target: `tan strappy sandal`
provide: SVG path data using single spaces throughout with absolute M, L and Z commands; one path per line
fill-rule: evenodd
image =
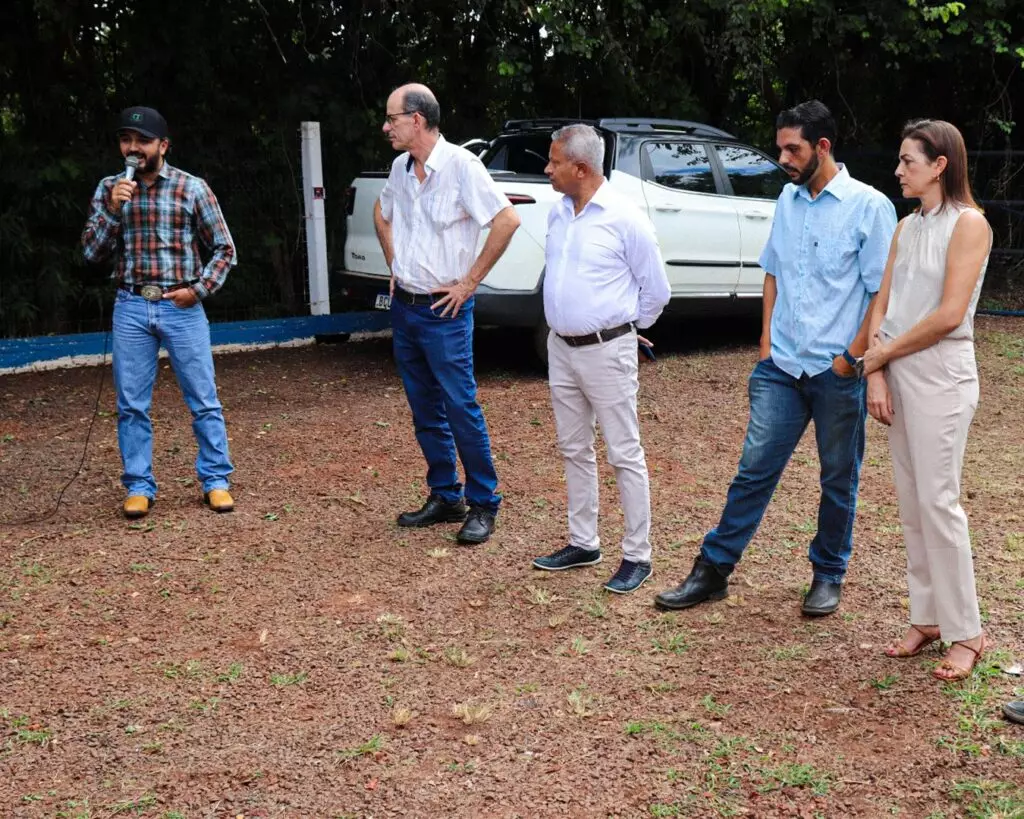
M 924 639 L 912 650 L 907 648 L 904 644 L 906 637 L 901 641 L 893 643 L 883 651 L 888 657 L 903 659 L 917 656 L 927 647 L 940 640 L 940 634 L 937 628 L 933 636 L 924 630 L 917 625 L 911 624 L 910 631 L 916 632 Z
M 964 641 L 957 641 L 952 644 L 954 646 L 958 645 L 964 647 L 974 654 L 970 667 L 966 668 L 957 665 L 945 659 L 931 672 L 934 677 L 944 682 L 956 682 L 968 678 L 987 647 L 987 641 L 983 633 L 980 647 L 976 649 Z

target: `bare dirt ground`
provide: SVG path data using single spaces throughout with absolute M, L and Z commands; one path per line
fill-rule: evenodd
M 527 361 L 529 344 L 506 334 L 480 334 L 477 370 L 506 501 L 495 538 L 481 548 L 458 547 L 453 526 L 408 532 L 394 526 L 395 514 L 422 502 L 424 469 L 386 340 L 225 356 L 216 362 L 236 467 L 236 513 L 217 517 L 200 504 L 189 420 L 170 372 L 163 366 L 154 404 L 159 503 L 144 522 L 123 520 L 112 389 L 105 387 L 86 464 L 57 515 L 37 525 L 9 524 L 47 511 L 78 463 L 96 397 L 99 368 L 4 377 L 0 382 L 0 585 L 0 813 L 5 817 L 259 817 L 1024 816 L 1024 731 L 999 719 L 999 707 L 1023 682 L 999 670 L 1024 652 L 1024 522 L 1020 508 L 1024 455 L 1024 320 L 979 319 L 982 397 L 970 440 L 964 482 L 986 627 L 995 646 L 970 681 L 946 687 L 929 677 L 939 652 L 900 662 L 881 653 L 907 619 L 904 556 L 884 430 L 870 422 L 854 554 L 840 614 L 818 621 L 798 613 L 817 501 L 817 461 L 810 434 L 803 441 L 733 582 L 730 599 L 674 615 L 654 610 L 653 594 L 685 577 L 703 532 L 715 524 L 738 458 L 747 415 L 745 381 L 755 358 L 756 327 L 740 324 L 666 325 L 653 334 L 660 360 L 642 368 L 641 409 L 654 506 L 655 579 L 636 594 L 620 599 L 599 590 L 616 565 L 622 524 L 610 468 L 602 469 L 604 564 L 555 576 L 530 570 L 530 559 L 564 544 L 564 486 L 546 383 Z

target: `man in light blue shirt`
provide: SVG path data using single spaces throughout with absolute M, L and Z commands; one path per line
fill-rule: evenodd
M 818 529 L 808 549 L 814 577 L 802 605 L 804 615 L 829 615 L 839 607 L 842 583 L 851 553 L 859 474 L 864 450 L 865 382 L 857 364 L 868 344 L 867 311 L 879 288 L 896 222 L 894 206 L 882 193 L 856 180 L 831 156 L 836 130 L 833 116 L 823 104 L 815 99 L 781 113 L 776 123 L 780 162 L 792 179 L 778 199 L 771 234 L 759 262 L 765 271 L 763 321 L 760 358 L 749 380 L 750 417 L 738 473 L 732 482 L 720 522 L 705 538 L 691 573 L 681 585 L 656 596 L 659 608 L 680 609 L 727 596 L 727 579 L 755 533 L 785 467 L 810 421 L 814 421 L 821 471 Z

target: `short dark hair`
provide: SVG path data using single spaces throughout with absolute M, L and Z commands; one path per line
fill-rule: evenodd
M 809 100 L 781 112 L 778 116 L 776 122 L 776 130 L 799 127 L 801 131 L 801 136 L 813 146 L 822 138 L 828 139 L 834 148 L 837 132 L 835 120 L 829 109 L 820 100 Z
M 428 130 L 434 130 L 439 127 L 441 113 L 439 104 L 433 95 L 419 90 L 410 90 L 405 93 L 403 104 L 404 109 L 410 113 L 419 113 L 425 119 Z

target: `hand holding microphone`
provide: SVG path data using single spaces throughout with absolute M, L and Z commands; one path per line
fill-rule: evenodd
M 125 160 L 125 176 L 115 182 L 110 194 L 112 209 L 116 211 L 122 208 L 124 204 L 132 199 L 138 183 L 134 182 L 134 175 L 140 163 L 139 157 L 129 155 Z

